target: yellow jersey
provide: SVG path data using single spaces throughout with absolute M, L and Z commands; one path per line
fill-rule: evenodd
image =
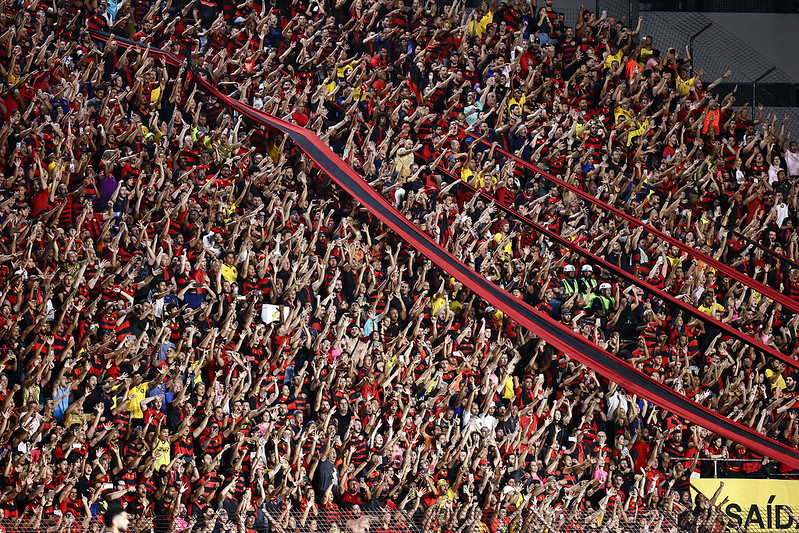
M 513 254 L 513 250 L 512 239 L 509 239 L 505 244 L 503 248 L 504 252 L 503 253 L 503 259 L 508 259 L 512 258 Z M 499 244 L 505 236 L 501 233 L 496 233 L 494 236 L 494 241 Z
M 473 32 L 478 38 L 482 37 L 485 33 L 487 29 L 487 26 L 493 22 L 493 18 L 494 12 L 490 11 L 478 21 L 476 21 L 476 26 L 474 21 L 469 22 L 469 32 Z
M 161 466 L 167 466 L 171 461 L 171 443 L 167 440 L 168 441 L 163 441 L 159 438 L 157 443 L 155 447 L 155 451 L 161 453 L 155 465 L 155 470 L 158 471 Z
M 523 107 L 527 100 L 525 95 L 523 93 L 522 96 L 517 100 L 514 98 L 510 98 L 508 104 L 508 112 L 510 117 L 511 109 L 514 105 L 518 105 L 520 109 L 523 109 Z
M 696 77 L 692 77 L 692 78 L 685 80 L 678 78 L 676 84 L 677 90 L 680 96 L 686 96 L 690 91 L 690 89 Z
M 143 383 L 130 389 L 127 397 L 129 401 L 127 409 L 132 419 L 143 419 L 143 412 L 141 408 L 140 402 L 146 398 L 147 384 Z
M 238 271 L 235 265 L 229 266 L 223 263 L 221 269 L 222 277 L 226 280 L 231 283 L 236 282 L 238 277 Z
M 623 57 L 623 51 L 619 50 L 616 54 L 609 54 L 605 59 L 604 68 L 608 69 L 612 67 L 613 62 L 616 62 L 620 64 Z

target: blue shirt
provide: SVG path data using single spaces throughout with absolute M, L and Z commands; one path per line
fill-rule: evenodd
M 167 406 L 173 401 L 175 394 L 169 391 L 166 391 L 165 387 L 165 383 L 162 383 L 157 386 L 149 390 L 147 394 L 148 397 L 151 397 L 160 395 L 164 395 L 164 400 L 161 407 L 161 412 L 165 414 L 167 413 Z
M 377 330 L 379 326 L 379 318 L 375 317 L 374 319 L 368 319 L 364 324 L 364 336 L 369 337 L 373 331 Z
M 56 420 L 60 422 L 63 421 L 63 416 L 70 403 L 70 393 L 69 389 L 65 387 L 56 391 L 54 398 L 54 400 L 63 395 L 62 399 L 58 403 L 55 407 L 53 415 Z

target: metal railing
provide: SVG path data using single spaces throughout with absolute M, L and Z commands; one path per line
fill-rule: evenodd
M 633 506 L 622 501 L 602 504 L 598 509 L 587 504 L 579 509 L 572 505 L 566 508 L 556 506 L 547 498 L 543 504 L 529 506 L 518 511 L 512 509 L 498 514 L 442 498 L 425 510 L 418 510 L 413 516 L 393 509 L 363 509 L 354 514 L 350 511 L 307 513 L 295 508 L 275 513 L 257 513 L 259 518 L 225 518 L 216 513 L 211 518 L 185 516 L 169 517 L 157 516 L 131 517 L 128 532 L 133 533 L 244 533 L 248 531 L 267 533 L 436 533 L 444 530 L 468 532 L 499 531 L 565 533 L 584 531 L 600 533 L 677 533 L 683 531 L 730 531 L 760 533 L 772 531 L 796 531 L 799 527 L 799 508 L 774 504 L 773 509 L 763 508 L 756 513 L 724 501 L 714 508 L 703 508 L 703 512 L 693 512 L 684 502 L 663 500 L 653 509 L 641 501 Z M 44 517 L 38 522 L 25 519 L 0 519 L 0 533 L 101 533 L 105 531 L 101 517 L 75 518 L 69 515 Z
M 694 41 L 703 33 L 712 27 L 713 23 L 709 21 L 705 26 L 690 36 L 689 41 L 689 51 L 692 58 L 694 54 Z
M 674 11 L 692 11 L 715 12 L 744 13 L 794 13 L 799 12 L 799 1 L 795 0 L 646 0 L 642 3 L 646 9 Z
M 308 515 L 297 509 L 290 509 L 277 516 L 259 517 L 258 521 L 240 522 L 234 518 L 220 519 L 218 513 L 212 518 L 180 516 L 176 517 L 162 517 L 154 516 L 130 518 L 129 533 L 210 533 L 214 531 L 242 533 L 247 529 L 261 533 L 371 533 L 380 532 L 403 533 L 436 533 L 445 525 L 452 531 L 494 531 L 497 526 L 505 526 L 507 531 L 546 531 L 553 533 L 580 531 L 643 533 L 677 531 L 677 518 L 659 509 L 635 508 L 625 510 L 621 504 L 610 508 L 606 506 L 596 510 L 571 510 L 548 506 L 546 510 L 540 510 L 535 506 L 505 514 L 484 516 L 482 512 L 468 512 L 466 507 L 443 499 L 424 511 L 419 511 L 412 517 L 406 513 L 390 509 L 360 511 L 357 516 L 348 511 L 341 510 L 334 515 L 322 512 Z M 45 518 L 37 523 L 30 520 L 6 519 L 0 520 L 0 531 L 7 533 L 101 533 L 105 531 L 101 517 L 77 518 L 68 515 Z
M 146 513 L 142 516 L 130 516 L 129 533 L 210 533 L 218 530 L 224 533 L 244 533 L 245 529 L 261 533 L 302 533 L 306 532 L 349 533 L 363 533 L 379 531 L 389 531 L 393 533 L 422 533 L 422 516 L 415 519 L 406 512 L 385 507 L 378 509 L 370 508 L 352 509 L 336 508 L 332 510 L 319 509 L 315 506 L 307 513 L 297 508 L 287 507 L 285 511 L 269 510 L 264 506 L 251 514 L 253 518 L 229 516 L 220 511 L 191 517 L 184 514 L 173 516 L 158 516 Z M 105 533 L 101 515 L 86 517 L 74 517 L 70 512 L 64 516 L 57 514 L 36 518 L 26 517 L 0 519 L 0 533 Z
M 752 472 L 747 472 L 748 476 L 756 474 L 760 477 L 771 479 L 795 479 L 799 478 L 799 473 L 793 472 L 779 472 L 780 463 L 770 460 L 763 463 L 761 459 L 715 458 L 700 458 L 698 461 L 700 470 L 703 477 L 709 477 L 722 479 L 728 477 L 733 477 L 740 476 L 742 472 L 736 468 L 739 465 L 760 463 L 760 467 Z M 702 468 L 703 464 L 706 468 Z

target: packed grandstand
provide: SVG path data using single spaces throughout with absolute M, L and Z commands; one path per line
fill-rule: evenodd
M 685 52 L 641 34 L 641 21 L 618 20 L 583 9 L 576 20 L 565 20 L 550 0 L 483 3 L 472 10 L 461 0 L 369 0 L 221 1 L 1 0 L 0 57 L 2 100 L 0 211 L 0 526 L 8 531 L 100 531 L 105 508 L 122 504 L 135 532 L 339 532 L 722 531 L 766 527 L 766 513 L 724 509 L 723 480 L 786 478 L 799 473 L 798 378 L 799 280 L 799 153 L 783 118 L 713 92 L 723 79 L 709 80 Z M 799 527 L 799 509 L 768 509 L 768 526 Z

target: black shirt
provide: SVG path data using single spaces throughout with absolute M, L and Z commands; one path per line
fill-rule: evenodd
M 322 494 L 333 484 L 335 467 L 331 461 L 325 460 L 320 462 L 316 471 L 315 484 L 318 494 Z
M 193 8 L 199 11 L 201 26 L 202 24 L 203 29 L 209 29 L 217 18 L 218 14 L 218 6 L 216 0 L 196 0 Z
M 337 410 L 332 416 L 332 420 L 336 420 L 338 424 L 337 425 L 338 430 L 337 433 L 339 437 L 343 440 L 346 433 L 349 428 L 351 421 L 352 417 L 352 413 L 349 409 L 346 414 L 344 414 Z

